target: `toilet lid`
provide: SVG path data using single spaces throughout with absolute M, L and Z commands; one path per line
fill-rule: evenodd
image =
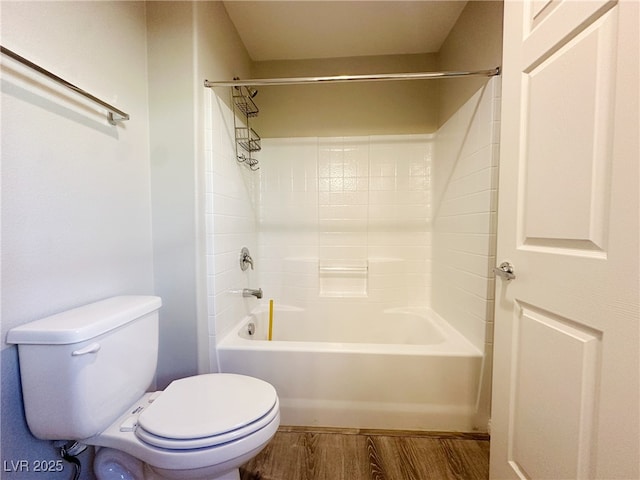
M 153 438 L 159 439 L 150 443 L 169 443 L 202 439 L 208 439 L 204 443 L 211 445 L 219 443 L 214 437 L 219 436 L 230 437 L 229 433 L 239 431 L 246 435 L 260 428 L 260 424 L 274 416 L 272 412 L 277 404 L 277 395 L 273 386 L 266 382 L 252 377 L 233 374 L 209 374 L 189 377 L 172 382 L 138 417 L 138 428 L 135 433 L 146 442 Z M 256 426 L 250 426 L 255 422 L 262 419 Z

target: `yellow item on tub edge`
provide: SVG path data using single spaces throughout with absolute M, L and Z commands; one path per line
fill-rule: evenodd
M 274 302 L 272 298 L 269 303 L 269 319 L 268 336 L 268 340 L 271 341 L 272 339 L 273 316 L 273 306 Z

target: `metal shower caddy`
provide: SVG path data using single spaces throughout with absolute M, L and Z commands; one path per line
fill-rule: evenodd
M 261 151 L 261 138 L 250 125 L 250 118 L 257 117 L 259 110 L 252 97 L 258 92 L 245 86 L 235 86 L 231 88 L 233 104 L 236 158 L 238 162 L 246 164 L 250 169 L 254 171 L 259 169 L 259 161 L 253 157 L 253 152 Z M 238 118 L 242 120 L 238 126 Z

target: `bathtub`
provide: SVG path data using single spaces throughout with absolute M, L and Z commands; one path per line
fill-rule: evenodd
M 273 340 L 268 342 L 268 305 L 260 305 L 217 343 L 219 365 L 222 372 L 245 374 L 260 378 L 275 386 L 280 399 L 282 425 L 320 426 L 350 428 L 453 431 L 468 431 L 479 430 L 475 420 L 483 357 L 481 352 L 445 321 L 432 311 L 416 308 L 389 309 L 376 312 L 363 305 L 357 310 L 338 304 L 332 307 L 310 310 L 280 305 L 275 308 L 273 319 Z

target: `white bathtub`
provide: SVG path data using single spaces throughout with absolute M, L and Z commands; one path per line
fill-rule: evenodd
M 311 312 L 295 307 L 277 306 L 274 313 L 273 341 L 267 341 L 268 321 L 268 305 L 261 305 L 218 343 L 218 355 L 221 371 L 249 375 L 269 381 L 279 391 L 282 425 L 327 426 L 350 428 L 462 431 L 483 430 L 475 421 L 476 407 L 483 354 L 440 317 L 430 311 L 410 308 L 392 309 L 377 313 L 358 311 L 340 305 Z M 255 325 L 255 333 L 249 336 L 248 325 Z

